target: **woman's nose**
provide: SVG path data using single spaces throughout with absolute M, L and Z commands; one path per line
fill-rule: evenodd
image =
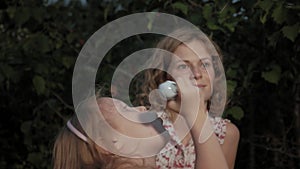
M 196 66 L 192 68 L 193 78 L 196 79 L 202 78 L 202 72 L 200 67 Z

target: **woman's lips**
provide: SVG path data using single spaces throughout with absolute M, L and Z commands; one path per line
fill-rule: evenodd
M 200 84 L 195 84 L 195 86 L 199 88 L 203 88 L 207 86 L 208 85 Z

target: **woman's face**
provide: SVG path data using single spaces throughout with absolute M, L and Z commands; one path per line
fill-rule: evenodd
M 184 76 L 188 75 L 188 77 L 192 80 L 194 85 L 200 89 L 204 95 L 205 101 L 209 100 L 211 96 L 212 92 L 212 83 L 215 76 L 214 73 L 211 54 L 208 52 L 203 43 L 198 41 L 194 40 L 188 43 L 191 49 L 183 44 L 179 45 L 174 52 L 175 55 L 179 57 L 179 59 L 174 56 L 170 65 L 169 70 L 170 74 L 176 79 L 176 77 Z

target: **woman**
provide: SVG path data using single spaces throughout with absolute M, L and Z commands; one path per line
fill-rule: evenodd
M 239 132 L 236 126 L 225 119 L 218 117 L 221 113 L 218 103 L 212 102 L 212 97 L 219 97 L 222 93 L 227 92 L 220 86 L 224 81 L 224 77 L 221 76 L 219 64 L 217 56 L 221 58 L 220 52 L 216 50 L 215 46 L 204 33 L 190 29 L 179 29 L 170 34 L 170 36 L 164 38 L 158 43 L 156 47 L 165 50 L 174 54 L 172 57 L 153 57 L 153 60 L 150 60 L 148 64 L 159 69 L 151 69 L 146 71 L 144 82 L 142 86 L 142 93 L 139 98 L 139 103 L 145 106 L 149 106 L 149 102 L 147 99 L 152 90 L 157 89 L 159 85 L 167 80 L 176 81 L 177 78 L 183 76 L 188 76 L 187 81 L 191 81 L 195 87 L 197 87 L 204 97 L 204 101 L 203 112 L 208 112 L 215 129 L 215 133 L 218 139 L 230 169 L 233 169 L 239 140 Z M 174 146 L 174 148 L 162 151 L 162 153 L 158 154 L 156 160 L 158 168 L 193 168 L 194 166 L 195 157 L 194 144 L 192 140 L 192 136 L 188 133 L 181 141 L 175 133 L 173 136 L 177 141 L 178 146 Z M 172 125 L 179 116 L 182 100 L 180 91 L 179 93 L 175 98 L 168 101 L 163 117 L 166 129 L 178 131 L 183 130 L 179 127 Z M 187 98 L 188 101 L 192 101 L 192 98 Z M 159 51 L 156 55 L 160 55 Z M 161 70 L 168 70 L 166 72 Z

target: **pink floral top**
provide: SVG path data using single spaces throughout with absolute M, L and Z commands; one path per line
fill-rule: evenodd
M 176 169 L 180 168 L 189 169 L 193 169 L 195 165 L 195 157 L 196 159 L 195 151 L 192 139 L 191 139 L 187 145 L 183 145 L 178 137 L 175 132 L 174 127 L 172 123 L 168 118 L 165 113 L 159 113 L 161 114 L 157 114 L 163 119 L 163 125 L 165 128 L 169 133 L 171 137 L 170 141 L 165 146 L 156 157 L 156 165 L 158 169 Z M 219 117 L 210 117 L 211 122 L 214 126 L 215 133 L 217 137 L 220 144 L 223 144 L 226 132 L 226 123 L 229 123 L 230 121 L 226 119 L 223 119 Z

